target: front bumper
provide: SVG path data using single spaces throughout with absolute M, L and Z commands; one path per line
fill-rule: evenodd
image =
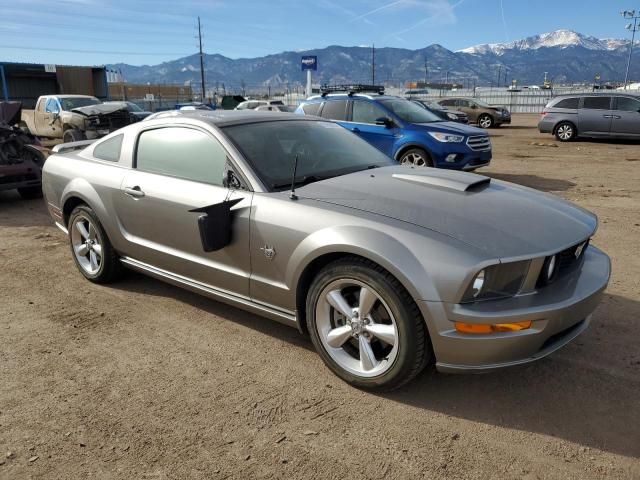
M 479 372 L 532 362 L 552 353 L 574 339 L 588 327 L 591 314 L 599 303 L 610 277 L 610 262 L 608 256 L 593 246 L 588 246 L 581 266 L 549 286 L 533 294 L 519 296 L 508 299 L 480 302 L 473 304 L 456 304 L 432 302 L 423 302 L 429 316 L 429 329 L 436 359 L 436 367 L 442 372 Z M 503 332 L 481 335 L 456 332 L 453 326 L 454 321 L 469 323 L 488 324 L 533 321 L 531 328 L 515 332 Z
M 466 146 L 461 145 L 450 149 L 437 156 L 434 155 L 434 163 L 437 168 L 461 170 L 473 170 L 477 168 L 489 165 L 492 158 L 492 149 L 476 151 L 472 150 Z M 454 161 L 446 161 L 448 155 L 455 155 Z

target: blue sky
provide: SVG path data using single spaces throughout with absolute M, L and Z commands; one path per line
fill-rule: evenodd
M 470 0 L 219 0 L 0 0 L 0 61 L 15 61 L 66 64 L 100 64 L 122 62 L 133 64 L 155 64 L 197 52 L 196 17 L 201 16 L 204 35 L 204 48 L 207 53 L 219 53 L 232 58 L 261 56 L 288 50 L 299 50 L 336 45 L 365 45 L 388 46 L 417 49 L 435 42 L 454 50 L 480 43 L 503 42 L 562 28 L 572 29 L 592 36 L 622 38 L 627 36 L 619 10 L 635 7 L 632 0 Z

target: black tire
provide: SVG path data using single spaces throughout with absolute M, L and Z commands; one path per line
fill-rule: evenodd
M 482 113 L 478 118 L 477 122 L 479 127 L 487 129 L 492 128 L 495 126 L 495 122 L 492 116 L 486 113 Z
M 85 137 L 84 133 L 76 129 L 69 129 L 63 132 L 63 143 L 69 143 L 83 140 L 86 138 Z
M 22 187 L 17 189 L 21 197 L 26 200 L 41 198 L 43 195 L 41 186 L 37 186 L 33 187 Z
M 576 138 L 577 134 L 577 130 L 574 124 L 568 121 L 564 121 L 555 126 L 554 133 L 556 139 L 562 142 L 568 142 L 572 141 Z
M 428 152 L 423 149 L 417 148 L 412 148 L 402 153 L 402 155 L 398 158 L 398 162 L 402 165 L 406 165 L 428 167 L 433 167 L 434 165 L 433 160 L 431 156 Z
M 71 212 L 67 226 L 69 231 L 69 243 L 72 256 L 78 269 L 88 281 L 101 284 L 113 282 L 119 278 L 123 269 L 117 254 L 113 248 L 99 220 L 92 209 L 86 205 L 79 205 Z M 75 226 L 76 221 L 82 218 L 87 219 L 92 223 L 96 230 L 96 236 L 98 240 L 98 244 L 102 246 L 102 252 L 100 265 L 97 271 L 93 273 L 88 272 L 80 263 L 74 250 L 72 230 Z
M 406 384 L 422 371 L 432 358 L 432 350 L 425 322 L 417 306 L 409 294 L 395 277 L 376 264 L 360 257 L 348 257 L 331 263 L 321 270 L 311 284 L 307 295 L 306 312 L 307 326 L 314 346 L 326 365 L 339 377 L 355 387 L 369 390 L 388 391 L 396 389 Z M 321 293 L 334 282 L 355 280 L 364 284 L 376 291 L 394 316 L 397 329 L 398 348 L 393 362 L 380 376 L 366 377 L 353 374 L 341 366 L 328 352 L 321 339 L 316 316 L 316 308 L 321 299 Z

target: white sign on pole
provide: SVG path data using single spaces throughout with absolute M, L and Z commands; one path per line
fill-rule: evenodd
M 45 72 L 50 73 L 56 73 L 56 65 L 54 64 L 46 64 L 44 65 L 45 69 Z
M 148 101 L 154 101 L 154 94 L 150 93 L 146 93 L 145 96 L 145 100 Z

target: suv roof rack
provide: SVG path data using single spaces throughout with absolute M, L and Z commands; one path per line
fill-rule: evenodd
M 321 93 L 323 97 L 330 93 L 347 92 L 349 96 L 350 96 L 356 93 L 370 92 L 380 94 L 378 95 L 383 95 L 385 91 L 385 87 L 381 85 L 352 84 L 351 84 L 346 84 L 342 85 L 322 85 L 320 89 Z

